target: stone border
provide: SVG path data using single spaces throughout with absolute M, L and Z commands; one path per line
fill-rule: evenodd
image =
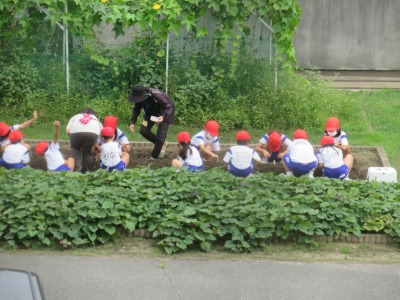
M 392 244 L 392 238 L 385 234 L 362 234 L 358 237 L 352 234 L 349 234 L 346 236 L 335 234 L 331 236 L 326 236 L 314 235 L 315 241 L 320 242 L 335 242 L 358 243 L 382 244 Z M 152 235 L 150 231 L 142 229 L 136 229 L 133 233 L 134 238 L 135 237 L 152 238 Z

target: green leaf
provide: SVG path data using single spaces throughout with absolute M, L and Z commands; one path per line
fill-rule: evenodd
M 115 233 L 116 229 L 117 228 L 113 225 L 106 225 L 105 224 L 104 229 L 109 235 L 113 235 Z
M 211 250 L 211 245 L 212 245 L 210 241 L 202 241 L 201 243 L 200 241 L 200 246 L 203 251 L 208 252 Z
M 137 221 L 132 220 L 128 220 L 124 222 L 124 226 L 129 232 L 133 232 L 135 230 L 137 223 Z M 149 231 L 153 231 L 151 230 L 149 229 Z
M 102 206 L 103 209 L 109 209 L 114 207 L 114 203 L 110 201 L 105 201 Z

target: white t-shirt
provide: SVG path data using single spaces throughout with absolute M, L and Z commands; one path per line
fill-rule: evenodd
M 107 167 L 113 167 L 117 165 L 121 160 L 121 156 L 122 152 L 121 147 L 117 142 L 108 142 L 101 145 L 101 164 Z
M 54 144 L 55 143 L 51 143 L 48 150 L 45 152 L 44 156 L 46 160 L 48 170 L 53 171 L 65 163 L 64 159 L 61 152 L 59 151 L 60 147 L 58 143 Z
M 343 159 L 343 154 L 342 150 L 336 147 L 332 146 L 328 146 L 320 149 L 317 153 L 318 163 L 322 163 L 326 168 L 335 169 L 340 167 L 344 164 Z
M 333 137 L 335 143 L 341 142 L 339 143 L 344 146 L 349 145 L 349 144 L 346 133 L 345 132 L 341 130 L 341 134 L 339 136 L 335 137 Z M 324 134 L 324 136 L 326 136 L 329 134 Z
M 281 140 L 282 140 L 281 144 L 282 146 L 285 145 L 289 147 L 292 142 L 292 141 L 283 134 L 279 134 L 281 135 Z M 267 132 L 259 141 L 260 143 L 264 145 L 268 143 L 269 138 L 269 134 Z
M 4 146 L 12 142 L 8 139 L 8 137 L 4 139 L 5 140 L 0 141 L 0 147 Z M 10 125 L 11 131 L 16 130 L 18 130 L 20 126 L 21 125 L 12 125 L 11 127 Z
M 199 145 L 203 144 L 205 146 L 211 146 L 211 149 L 214 151 L 220 151 L 220 145 L 218 137 L 216 135 L 215 137 L 210 135 L 204 130 L 203 130 L 192 137 L 191 142 L 191 144 L 197 148 L 199 148 Z
M 114 141 L 121 145 L 122 144 L 129 144 L 129 141 L 125 134 L 118 128 L 117 129 L 117 137 Z M 102 140 L 101 136 L 99 136 L 98 141 L 99 145 L 101 145 L 103 144 L 103 140 Z
M 85 115 L 80 113 L 72 117 L 69 121 L 66 128 L 71 133 L 75 133 L 86 132 L 93 133 L 99 135 L 100 135 L 101 130 L 103 127 L 101 123 L 99 121 L 96 116 L 92 115 L 86 116 Z M 84 122 L 86 122 L 87 121 L 86 125 Z
M 223 159 L 226 163 L 233 165 L 236 168 L 242 170 L 246 169 L 250 167 L 253 168 L 254 162 L 254 160 L 261 160 L 260 157 L 256 151 L 246 146 L 242 145 L 235 145 L 230 148 L 225 155 Z
M 309 164 L 309 163 L 317 161 L 317 159 L 314 153 L 314 149 L 313 147 L 307 140 L 303 139 L 295 139 L 291 144 L 288 149 L 288 154 L 290 157 L 291 161 L 303 164 Z
M 203 161 L 202 160 L 199 152 L 196 147 L 192 146 L 189 146 L 189 148 L 187 152 L 186 159 L 184 160 L 179 156 L 178 155 L 178 160 L 183 163 L 186 163 L 186 165 L 194 166 L 199 167 L 203 165 Z M 189 149 L 193 150 L 191 154 Z
M 22 163 L 27 164 L 30 160 L 29 152 L 27 148 L 18 142 L 17 144 L 12 144 L 10 145 L 4 150 L 3 159 L 5 162 L 11 164 Z

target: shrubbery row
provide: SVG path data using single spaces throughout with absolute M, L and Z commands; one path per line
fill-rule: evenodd
M 249 251 L 265 244 L 271 239 L 294 240 L 301 242 L 312 242 L 315 235 L 352 234 L 358 236 L 363 232 L 376 232 L 389 234 L 395 242 L 400 242 L 400 195 L 397 184 L 357 181 L 342 181 L 319 178 L 314 179 L 279 176 L 268 173 L 259 173 L 246 179 L 238 178 L 216 169 L 196 173 L 178 172 L 171 168 L 153 170 L 146 168 L 138 168 L 116 173 L 98 171 L 90 174 L 70 173 L 61 174 L 29 169 L 10 171 L 0 168 L 0 241 L 10 245 L 29 247 L 68 245 L 93 245 L 112 241 L 116 236 L 128 234 L 136 229 L 148 230 L 166 252 L 171 253 L 196 247 L 208 251 L 218 242 L 231 251 Z

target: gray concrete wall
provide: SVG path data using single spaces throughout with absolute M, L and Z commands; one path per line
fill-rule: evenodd
M 300 0 L 302 11 L 302 16 L 294 41 L 297 59 L 301 67 L 305 68 L 314 67 L 319 69 L 350 70 L 400 70 L 400 0 Z

